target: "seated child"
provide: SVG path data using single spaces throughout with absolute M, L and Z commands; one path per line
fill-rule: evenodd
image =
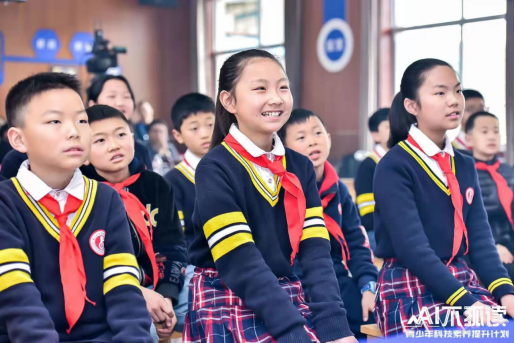
M 195 186 L 195 170 L 201 159 L 209 150 L 215 118 L 215 106 L 212 99 L 199 93 L 191 93 L 180 97 L 172 107 L 171 116 L 174 127 L 173 134 L 176 140 L 188 148 L 184 156 L 184 161 L 180 163 L 165 175 L 165 179 L 172 185 L 180 217 L 185 235 L 187 248 L 194 238 L 194 231 L 192 220 L 196 193 Z M 188 304 L 188 285 L 194 271 L 194 265 L 188 265 L 183 288 L 179 296 L 179 303 L 176 309 L 178 323 L 176 331 L 182 331 Z
M 339 285 L 341 297 L 344 302 L 350 327 L 356 338 L 360 337 L 360 325 L 369 324 L 376 322 L 368 312 L 373 310 L 375 302 L 376 281 L 378 273 L 372 261 L 372 253 L 370 249 L 366 232 L 362 226 L 355 206 L 347 188 L 339 179 L 333 167 L 327 160 L 330 151 L 331 139 L 318 115 L 305 109 L 297 109 L 292 111 L 291 116 L 279 133 L 280 137 L 287 147 L 307 156 L 313 162 L 316 174 L 318 188 L 324 210 L 324 219 L 330 235 L 331 255 Z M 299 276 L 303 284 L 302 269 Z
M 460 128 L 456 137 L 452 144 L 454 148 L 459 150 L 460 152 L 470 154 L 471 147 L 467 141 L 466 136 L 466 127 L 468 119 L 475 113 L 485 111 L 485 103 L 483 95 L 479 91 L 471 89 L 466 89 L 462 92 L 465 99 L 465 105 L 463 117 Z
M 373 180 L 374 174 L 377 164 L 386 153 L 388 149 L 387 143 L 389 138 L 390 131 L 390 127 L 388 119 L 389 108 L 383 108 L 378 110 L 370 117 L 368 122 L 369 130 L 375 143 L 374 149 L 364 161 L 360 164 L 355 178 L 356 202 L 358 208 L 361 221 L 367 232 L 370 241 L 371 249 L 375 250 L 374 219 L 374 211 L 375 205 L 373 193 Z
M 84 174 L 98 181 L 109 184 L 118 191 L 124 203 L 129 219 L 132 242 L 141 272 L 140 285 L 153 321 L 159 323 L 164 322 L 163 327 L 156 331 L 161 338 L 170 336 L 176 321 L 172 306 L 177 304 L 179 294 L 183 281 L 182 270 L 186 262 L 186 258 L 183 234 L 176 208 L 172 189 L 162 177 L 152 171 L 146 170 L 142 162 L 134 156 L 134 141 L 127 118 L 118 110 L 105 105 L 96 105 L 86 109 L 93 137 L 89 160 L 91 165 L 82 167 Z
M 498 119 L 493 114 L 486 112 L 479 112 L 470 116 L 465 127 L 467 133 L 466 140 L 472 151 L 475 160 L 483 201 L 496 245 L 503 263 L 512 281 L 514 277 L 513 252 L 514 254 L 513 203 L 514 173 L 513 167 L 499 162 L 496 155 L 500 150 L 500 136 Z
M 130 239 L 128 225 L 119 196 L 113 189 L 83 176 L 78 168 L 86 161 L 91 147 L 91 132 L 80 94 L 80 83 L 75 77 L 62 73 L 40 73 L 21 81 L 12 88 L 6 98 L 6 112 L 10 128 L 8 134 L 9 140 L 14 149 L 28 155 L 28 160 L 23 162 L 16 177 L 0 183 L 0 342 L 152 342 L 149 330 L 151 323 L 138 283 L 139 271 Z

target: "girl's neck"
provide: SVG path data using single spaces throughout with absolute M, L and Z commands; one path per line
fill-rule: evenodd
M 249 129 L 243 125 L 238 125 L 239 130 L 247 137 L 257 146 L 261 149 L 266 152 L 271 152 L 273 145 L 273 134 L 265 133 L 260 133 Z
M 431 130 L 425 127 L 419 123 L 418 127 L 426 136 L 438 146 L 441 151 L 445 148 L 445 144 L 446 130 L 440 131 L 442 130 Z
M 130 177 L 130 173 L 128 165 L 127 167 L 121 169 L 121 170 L 113 172 L 106 172 L 95 168 L 95 169 L 100 176 L 110 183 L 114 184 L 123 182 L 124 181 Z
M 317 167 L 315 167 L 316 179 L 316 181 L 319 182 L 321 181 L 324 175 L 324 163 Z

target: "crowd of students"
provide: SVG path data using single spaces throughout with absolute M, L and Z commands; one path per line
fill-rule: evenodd
M 499 162 L 500 140 L 499 124 L 495 115 L 485 112 L 484 101 L 478 92 L 463 92 L 457 74 L 447 63 L 432 58 L 416 61 L 406 69 L 391 108 L 380 109 L 369 118 L 369 128 L 376 144 L 368 158 L 362 162 L 355 181 L 356 203 L 328 160 L 332 139 L 320 116 L 306 109 L 294 109 L 286 71 L 274 56 L 263 50 L 247 50 L 228 57 L 220 71 L 216 104 L 208 97 L 194 92 L 178 99 L 171 110 L 174 139 L 188 148 L 182 161 L 163 176 L 153 172 L 149 151 L 173 159 L 166 146 L 165 124 L 155 120 L 147 133 L 158 137 L 159 144 L 147 146 L 134 136 L 146 139 L 140 124 L 151 120 L 129 121 L 137 105 L 129 83 L 123 76 L 97 76 L 87 91 L 88 109 L 84 108 L 78 79 L 62 73 L 40 73 L 20 81 L 10 91 L 6 99 L 7 137 L 14 150 L 5 157 L 0 173 L 7 178 L 0 185 L 0 341 L 23 342 L 156 342 L 171 335 L 173 330 L 183 332 L 183 342 L 352 342 L 361 337 L 360 325 L 375 323 L 386 337 L 404 334 L 410 317 L 427 308 L 432 317 L 439 315 L 434 309 L 445 305 L 460 306 L 460 326 L 471 312 L 466 306 L 484 310 L 485 319 L 492 320 L 492 306 L 505 305 L 507 316 L 514 317 L 513 276 L 513 168 Z M 460 126 L 459 149 L 452 146 L 446 132 Z M 385 260 L 380 272 L 373 264 L 374 255 Z

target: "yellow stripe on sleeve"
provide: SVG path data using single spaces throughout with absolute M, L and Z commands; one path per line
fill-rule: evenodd
M 323 218 L 323 209 L 320 205 L 320 207 L 315 207 L 306 209 L 306 213 L 305 217 L 306 219 L 312 217 L 319 217 Z
M 326 227 L 317 226 L 315 227 L 311 227 L 303 230 L 303 235 L 302 233 L 301 241 L 311 238 L 321 238 L 329 240 L 329 235 L 328 231 Z
M 365 206 L 359 209 L 360 216 L 362 217 L 366 215 L 367 214 L 374 212 L 375 208 L 375 204 L 373 205 Z
M 374 194 L 372 193 L 365 193 L 358 196 L 357 195 L 356 204 L 358 205 L 365 202 L 374 201 Z
M 463 287 L 461 287 L 447 299 L 446 303 L 451 305 L 451 306 L 465 294 L 467 293 L 466 289 Z
M 491 283 L 488 288 L 488 291 L 491 293 L 499 286 L 504 284 L 508 284 L 513 286 L 511 279 L 507 278 L 499 278 Z
M 3 274 L 0 278 L 0 292 L 18 284 L 25 283 L 31 283 L 33 282 L 29 274 L 23 271 L 17 270 L 16 270 Z
M 180 220 L 184 220 L 184 215 L 183 211 L 178 211 L 179 218 Z
M 13 248 L 9 248 L 9 249 L 0 250 L 0 264 L 14 262 L 20 262 L 29 263 L 28 257 L 22 249 Z
M 139 271 L 139 267 L 136 259 L 134 255 L 129 253 L 120 253 L 118 254 L 114 254 L 104 257 L 104 269 L 107 269 L 114 266 L 131 266 L 137 268 Z
M 214 261 L 215 261 L 234 249 L 243 244 L 251 242 L 254 242 L 252 235 L 249 233 L 242 232 L 233 235 L 225 239 L 219 243 L 214 246 L 211 250 L 213 257 Z
M 204 224 L 204 233 L 207 239 L 217 230 L 226 226 L 237 223 L 247 223 L 247 222 L 242 212 L 239 211 L 235 212 L 231 212 L 222 214 L 212 218 Z
M 105 296 L 109 291 L 110 291 L 115 288 L 124 285 L 130 285 L 134 286 L 138 288 L 140 287 L 140 284 L 136 277 L 135 277 L 131 274 L 127 274 L 123 274 L 117 275 L 109 279 L 105 282 L 104 283 L 103 292 Z

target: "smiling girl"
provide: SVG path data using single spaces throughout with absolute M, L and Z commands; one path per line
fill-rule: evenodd
M 291 114 L 293 101 L 284 69 L 274 56 L 262 50 L 249 50 L 232 55 L 221 68 L 216 109 L 215 128 L 210 152 L 199 162 L 195 177 L 197 195 L 193 217 L 195 236 L 189 251 L 189 262 L 197 267 L 190 283 L 189 313 L 186 319 L 183 340 L 187 342 L 209 341 L 215 342 L 356 342 L 349 328 L 331 261 L 329 237 L 323 218 L 323 211 L 317 189 L 315 172 L 312 163 L 307 157 L 285 148 L 276 133 L 286 122 Z M 292 272 L 292 263 L 295 256 L 299 258 L 306 274 L 306 284 L 310 290 L 312 301 L 308 306 L 305 302 L 300 281 Z
M 458 306 L 462 310 L 472 306 L 483 312 L 483 319 L 491 310 L 490 306 L 505 305 L 507 314 L 513 317 L 513 285 L 500 261 L 486 216 L 473 159 L 453 149 L 446 135 L 446 131 L 458 127 L 463 116 L 464 100 L 459 79 L 450 65 L 438 59 L 425 59 L 414 62 L 405 70 L 401 83 L 401 91 L 395 98 L 390 111 L 390 150 L 378 164 L 374 179 L 376 255 L 385 259 L 378 281 L 378 294 L 375 311 L 378 324 L 384 335 L 393 335 L 407 331 L 409 318 L 420 314 L 425 306 L 433 320 L 438 316 L 436 308 L 440 308 L 440 317 L 443 324 L 446 313 L 442 306 Z M 461 257 L 467 253 L 487 290 L 479 285 L 476 275 Z

